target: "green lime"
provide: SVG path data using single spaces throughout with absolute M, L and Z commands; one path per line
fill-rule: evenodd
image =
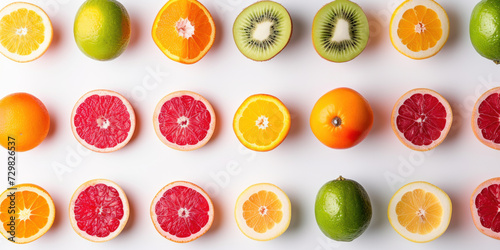
M 114 0 L 86 0 L 79 9 L 76 16 L 74 24 L 74 34 L 75 40 L 80 50 L 86 55 L 91 58 L 104 61 L 113 59 L 119 56 L 126 48 L 130 40 L 130 35 L 131 31 L 129 15 L 122 4 Z
M 500 64 L 500 1 L 496 0 L 483 0 L 474 7 L 471 17 L 469 29 L 471 41 L 474 47 L 479 54 L 484 57 L 494 61 L 496 64 Z
M 372 215 L 372 209 L 370 200 L 368 195 L 364 188 L 354 180 L 345 179 L 341 176 L 337 179 L 329 182 L 322 186 L 317 195 L 315 206 L 315 215 L 317 223 L 322 232 L 328 237 L 334 240 L 341 241 L 352 241 L 361 235 L 367 228 L 370 223 Z

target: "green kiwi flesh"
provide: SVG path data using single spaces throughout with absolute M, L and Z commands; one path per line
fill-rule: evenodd
M 272 1 L 260 1 L 249 6 L 240 13 L 236 19 L 233 26 L 233 35 L 236 45 L 242 54 L 251 59 L 257 61 L 266 61 L 272 58 L 282 51 L 289 41 L 292 33 L 292 20 L 287 10 L 281 5 Z
M 359 5 L 348 0 L 336 0 L 326 5 L 319 10 L 314 19 L 312 30 L 312 38 L 314 46 L 320 56 L 330 61 L 337 62 L 344 62 L 352 60 L 360 54 L 366 46 L 369 38 L 369 24 L 365 14 Z

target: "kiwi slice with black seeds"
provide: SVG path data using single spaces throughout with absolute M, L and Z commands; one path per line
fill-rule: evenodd
M 344 62 L 352 60 L 360 54 L 366 47 L 369 37 L 369 25 L 367 17 L 359 5 L 348 0 L 335 0 L 321 8 L 316 15 L 313 22 L 312 33 L 312 38 L 314 46 L 320 56 L 330 61 L 337 62 Z
M 266 61 L 272 58 L 282 51 L 289 41 L 292 33 L 292 20 L 287 10 L 281 4 L 271 1 L 260 1 L 249 6 L 240 13 L 236 19 L 233 26 L 233 36 L 236 44 L 241 53 L 252 60 L 259 61 Z

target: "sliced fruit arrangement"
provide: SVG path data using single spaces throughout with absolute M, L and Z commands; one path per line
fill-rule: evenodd
M 74 136 L 85 147 L 93 151 L 103 153 L 113 152 L 125 146 L 131 139 L 135 129 L 135 113 L 130 103 L 121 95 L 113 91 L 100 89 L 88 92 L 78 100 L 73 109 L 71 117 L 71 125 Z
M 285 139 L 289 132 L 291 120 L 289 111 L 283 103 L 277 98 L 273 96 L 264 94 L 257 94 L 249 97 L 243 102 L 236 112 L 233 121 L 233 129 L 240 142 L 247 148 L 257 151 L 269 151 L 277 147 Z
M 417 181 L 408 184 L 399 189 L 393 196 L 390 201 L 388 209 L 388 214 L 389 222 L 396 232 L 408 240 L 418 243 L 428 242 L 436 239 L 442 235 L 447 229 L 451 219 L 452 209 L 452 204 L 448 195 L 441 189 L 427 182 Z
M 500 240 L 500 177 L 496 177 L 488 180 L 482 183 L 477 187 L 472 195 L 470 202 L 470 207 L 473 221 L 477 229 L 484 234 L 495 239 Z
M 216 31 L 215 24 L 209 11 L 199 2 L 195 0 L 169 0 L 158 13 L 154 22 L 152 30 L 152 37 L 156 44 L 165 55 L 174 61 L 186 64 L 192 64 L 197 62 L 206 55 L 214 43 Z
M 14 2 L 0 10 L 0 53 L 12 60 L 23 63 L 32 61 L 42 56 L 47 50 L 52 42 L 53 34 L 53 30 L 51 22 L 47 14 L 39 7 L 30 3 L 18 2 Z
M 119 235 L 127 223 L 129 216 L 129 206 L 127 198 L 123 190 L 115 183 L 109 180 L 101 179 L 95 179 L 84 183 L 75 191 L 71 199 L 69 207 L 69 216 L 71 224 L 76 233 L 85 239 L 94 242 L 104 242 L 112 239 Z
M 500 2 L 495 0 L 482 0 L 474 8 L 471 15 L 469 29 L 471 42 L 476 51 L 482 56 L 493 61 L 493 62 L 500 65 Z
M 177 181 L 169 184 L 162 188 L 153 199 L 150 209 L 151 218 L 156 229 L 161 235 L 169 240 L 179 243 L 186 243 L 195 240 L 207 232 L 210 228 L 214 219 L 214 208 L 211 200 L 207 193 L 201 188 L 193 183 L 182 181 Z
M 496 150 L 500 150 L 500 86 L 489 90 L 482 95 L 477 101 L 474 108 L 472 115 L 472 128 L 475 135 L 478 139 L 480 141 L 487 146 Z
M 114 59 L 121 55 L 125 50 L 129 43 L 131 35 L 131 27 L 129 15 L 126 9 L 120 2 L 113 0 L 87 0 L 80 7 L 76 15 L 74 23 L 74 35 L 78 48 L 87 56 L 96 60 L 105 61 Z
M 205 98 L 198 94 L 190 91 L 178 91 L 169 94 L 160 100 L 156 107 L 153 117 L 153 124 L 158 138 L 166 145 L 174 149 L 185 151 L 195 150 L 205 145 L 211 138 L 214 132 L 216 124 L 216 118 L 215 113 L 211 105 Z
M 359 5 L 348 0 L 336 0 L 326 5 L 320 9 L 314 18 L 312 29 L 312 38 L 314 47 L 319 55 L 327 60 L 335 62 L 344 62 L 352 60 L 360 54 L 365 48 L 368 42 L 369 36 L 369 25 L 367 17 Z
M 266 183 L 259 183 L 251 186 L 241 193 L 236 202 L 235 213 L 236 223 L 243 234 L 252 239 L 260 241 L 266 241 L 271 240 L 279 236 L 285 232 L 290 224 L 291 216 L 291 204 L 287 195 L 278 187 L 272 184 Z
M 315 104 L 311 113 L 310 120 L 310 126 L 312 131 L 319 141 L 329 147 L 337 149 L 344 149 L 352 147 L 360 143 L 367 136 L 371 129 L 373 124 L 373 112 L 369 103 L 361 94 L 349 88 L 337 88 L 323 95 Z
M 450 29 L 448 16 L 444 9 L 438 3 L 433 0 L 406 0 L 394 11 L 390 23 L 390 36 L 393 46 L 402 54 L 413 59 L 423 59 L 431 57 L 438 53 L 445 44 L 448 38 Z
M 281 5 L 273 1 L 260 1 L 251 5 L 242 11 L 235 20 L 233 27 L 233 37 L 238 48 L 243 55 L 255 61 L 266 61 L 271 59 L 284 49 L 291 37 L 292 31 L 292 20 L 287 10 Z
M 421 151 L 431 150 L 443 142 L 447 135 L 451 127 L 453 116 L 451 107 L 444 97 L 432 90 L 420 88 L 411 90 L 403 95 L 396 103 L 392 112 L 391 123 L 393 131 L 401 142 L 408 147 L 414 150 Z
M 321 187 L 316 197 L 315 208 L 315 213 L 316 221 L 320 229 L 327 237 L 337 241 L 344 241 L 348 242 L 352 241 L 360 236 L 365 232 L 369 225 L 372 217 L 372 208 L 370 199 L 365 189 L 357 181 L 343 178 L 341 175 L 338 179 L 328 182 Z
M 5 148 L 12 148 L 8 141 L 14 142 L 15 146 L 15 151 L 22 152 L 30 150 L 38 146 L 46 137 L 50 128 L 50 116 L 44 104 L 39 99 L 32 95 L 27 93 L 15 93 L 8 95 L 0 100 L 0 139 L 1 137 L 0 144 Z M 14 140 L 8 140 L 9 137 Z
M 52 226 L 55 216 L 55 207 L 52 199 L 48 192 L 36 185 L 32 184 L 18 184 L 3 192 L 0 196 L 0 222 L 1 220 L 0 232 L 3 236 L 12 242 L 19 244 L 29 243 L 43 236 Z

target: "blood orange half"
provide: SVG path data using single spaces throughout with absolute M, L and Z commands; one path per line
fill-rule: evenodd
M 475 225 L 480 232 L 490 237 L 500 240 L 500 177 L 496 177 L 488 180 L 482 183 L 477 187 L 472 195 L 470 202 L 470 206 L 473 220 Z
M 183 151 L 190 151 L 204 146 L 210 139 L 214 131 L 216 123 L 215 113 L 209 102 L 202 96 L 196 93 L 188 91 L 178 91 L 169 94 L 160 100 L 156 107 L 153 118 L 154 127 L 157 135 L 162 142 L 171 148 Z
M 91 91 L 82 96 L 74 106 L 71 117 L 71 125 L 74 136 L 85 147 L 96 152 L 106 153 L 115 151 L 125 146 L 131 139 L 135 129 L 135 114 L 133 109 L 129 102 L 121 95 L 112 91 L 103 89 Z
M 441 95 L 434 91 L 429 89 L 414 89 L 401 96 L 395 105 L 392 113 L 391 122 L 393 130 L 400 141 L 409 148 L 419 151 L 426 151 L 432 149 L 440 144 L 445 138 L 450 130 L 453 118 L 451 106 Z
M 150 214 L 154 225 L 156 229 L 161 235 L 170 240 L 175 242 L 182 243 L 193 241 L 207 232 L 212 224 L 214 216 L 214 209 L 211 199 L 205 191 L 193 183 L 182 181 L 177 181 L 169 184 L 160 190 L 153 200 L 151 205 Z
M 69 215 L 71 224 L 76 233 L 87 240 L 95 242 L 104 242 L 110 240 L 119 235 L 125 226 L 129 217 L 129 206 L 127 198 L 123 190 L 115 183 L 111 181 L 102 179 L 96 179 L 84 183 L 76 190 L 71 199 L 69 209 Z
M 476 137 L 484 144 L 487 146 L 500 151 L 500 86 L 489 90 L 480 97 L 476 103 L 473 111 L 472 118 L 472 128 Z

